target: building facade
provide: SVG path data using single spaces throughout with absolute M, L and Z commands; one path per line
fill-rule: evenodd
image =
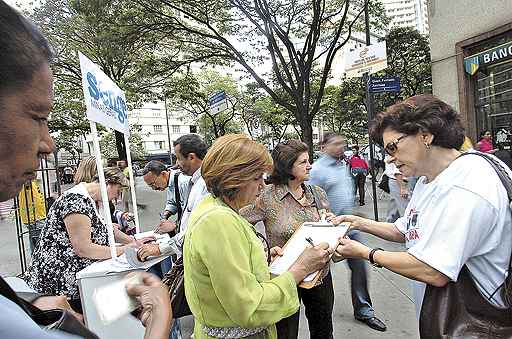
M 189 119 L 184 118 L 184 115 L 179 112 L 171 111 L 169 107 L 166 115 L 165 103 L 161 101 L 147 102 L 141 108 L 135 109 L 129 113 L 129 119 L 130 125 L 139 125 L 142 129 L 140 133 L 143 140 L 144 148 L 148 154 L 155 154 L 169 152 L 172 147 L 173 141 L 183 135 L 191 133 L 197 133 L 197 126 Z
M 512 17 L 512 0 L 489 0 L 484 2 L 465 0 L 451 1 L 429 0 L 429 13 L 433 84 L 433 94 L 460 110 L 468 134 L 474 142 L 478 141 L 480 133 L 488 130 L 492 132 L 495 147 L 499 142 L 509 149 L 512 144 Z
M 379 0 L 383 3 L 387 16 L 391 19 L 390 28 L 395 27 L 412 27 L 417 29 L 422 34 L 429 34 L 428 14 L 427 5 L 427 0 Z
M 143 104 L 143 106 L 128 113 L 128 118 L 130 126 L 137 125 L 141 127 L 140 135 L 141 135 L 144 148 L 147 155 L 166 154 L 172 151 L 172 143 L 178 138 L 183 135 L 191 133 L 197 133 L 197 127 L 191 119 L 187 119 L 181 112 L 172 111 L 169 107 L 166 115 L 165 103 L 161 101 L 154 101 Z M 83 155 L 85 156 L 93 153 L 93 144 L 91 135 L 87 135 L 83 143 Z

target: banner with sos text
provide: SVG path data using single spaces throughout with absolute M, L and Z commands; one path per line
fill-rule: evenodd
M 86 113 L 88 119 L 123 133 L 129 136 L 129 125 L 127 115 L 127 106 L 124 92 L 108 77 L 102 72 L 100 68 L 79 51 L 79 55 L 85 101 L 87 110 Z

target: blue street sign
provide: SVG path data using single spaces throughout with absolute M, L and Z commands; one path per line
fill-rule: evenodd
M 221 91 L 211 96 L 208 100 L 208 105 L 211 107 L 217 106 L 220 103 L 225 100 L 226 100 L 226 95 L 224 91 Z
M 370 77 L 368 84 L 368 88 L 370 93 L 396 92 L 400 92 L 400 78 L 396 76 L 386 76 L 384 77 Z

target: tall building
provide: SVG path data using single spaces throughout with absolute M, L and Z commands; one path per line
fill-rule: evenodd
M 391 19 L 390 27 L 414 27 L 422 34 L 429 34 L 428 16 L 427 5 L 427 0 L 380 0 L 383 4 L 385 8 L 387 16 Z

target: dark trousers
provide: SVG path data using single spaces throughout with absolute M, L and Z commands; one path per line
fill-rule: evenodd
M 359 201 L 360 203 L 364 203 L 365 195 L 365 187 L 366 175 L 362 173 L 358 173 L 354 178 L 355 184 L 355 190 L 356 192 L 359 191 Z
M 351 271 L 351 287 L 352 303 L 355 317 L 361 319 L 365 319 L 374 317 L 374 312 L 370 296 L 368 290 L 366 261 L 361 259 L 348 259 L 346 260 Z M 364 243 L 364 238 L 359 231 L 350 231 L 348 234 L 349 238 Z
M 334 293 L 331 274 L 330 272 L 323 280 L 321 285 L 309 289 L 305 289 L 298 287 L 299 298 L 303 303 L 305 307 L 305 313 L 308 323 L 311 339 L 333 339 L 333 333 L 332 315 L 334 300 Z M 300 313 L 299 311 L 289 317 L 283 319 L 276 324 L 278 339 L 293 339 L 298 338 L 299 320 Z

